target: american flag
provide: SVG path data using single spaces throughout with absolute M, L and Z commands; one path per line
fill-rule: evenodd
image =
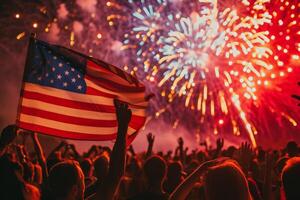
M 28 51 L 18 112 L 17 121 L 18 126 L 24 129 L 64 138 L 86 140 L 108 140 L 115 139 L 117 130 L 117 125 L 115 109 L 113 101 L 115 99 L 128 103 L 132 111 L 132 117 L 129 124 L 128 133 L 129 137 L 134 138 L 135 134 L 145 124 L 145 110 L 148 104 L 145 98 L 145 87 L 139 83 L 137 79 L 116 67 L 99 60 L 84 55 L 69 49 L 60 46 L 52 45 L 36 39 L 31 38 Z

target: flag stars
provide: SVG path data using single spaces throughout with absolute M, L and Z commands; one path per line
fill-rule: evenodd
M 55 71 L 55 67 L 52 67 L 52 71 L 54 72 Z
M 82 77 L 78 74 L 77 77 L 80 78 Z
M 52 79 L 51 78 L 50 83 L 54 83 L 54 80 Z
M 69 71 L 65 71 L 65 75 L 69 75 Z
M 78 90 L 81 90 L 82 88 L 81 84 L 80 86 L 79 84 L 77 87 Z
M 75 80 L 77 79 L 73 78 L 70 80 L 74 83 L 77 81 Z
M 53 59 L 56 60 L 58 58 L 55 56 L 53 56 Z
M 47 73 L 46 72 L 45 77 L 48 77 L 49 75 L 49 73 Z
M 40 76 L 37 78 L 40 82 L 42 79 L 42 77 Z
M 71 70 L 73 72 L 76 70 L 72 67 Z
M 60 74 L 58 74 L 57 77 L 57 79 L 61 80 L 62 79 L 62 75 Z
M 61 63 L 58 64 L 59 67 L 63 67 L 63 64 Z
M 68 85 L 67 81 L 66 83 L 65 81 L 63 84 L 64 87 L 67 87 Z

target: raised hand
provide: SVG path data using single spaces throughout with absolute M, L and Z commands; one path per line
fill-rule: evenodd
M 150 131 L 147 135 L 147 140 L 149 145 L 153 145 L 155 138 L 155 137 Z
M 242 143 L 240 148 L 239 151 L 239 155 L 238 160 L 240 164 L 243 168 L 245 173 L 246 173 L 247 175 L 248 171 L 252 157 L 253 157 L 253 152 L 252 148 L 250 144 L 246 142 Z
M 186 199 L 186 198 L 192 189 L 193 188 L 194 188 L 195 183 L 199 181 L 199 177 L 204 173 L 205 173 L 207 169 L 218 164 L 220 164 L 224 162 L 229 159 L 228 158 L 219 158 L 218 159 L 212 160 L 205 162 L 202 164 L 187 177 L 172 193 L 169 198 L 169 200 L 175 200 L 182 199 Z
M 132 113 L 130 109 L 128 108 L 128 104 L 124 103 L 121 102 L 115 99 L 114 102 L 118 124 L 119 127 L 127 127 L 131 119 Z
M 152 133 L 148 133 L 147 136 L 148 146 L 146 154 L 146 158 L 150 157 L 152 154 L 153 146 L 155 138 L 155 137 Z
M 132 113 L 127 104 L 119 101 L 115 99 L 114 103 L 116 111 L 116 116 L 118 123 L 118 131 L 116 141 L 113 147 L 111 154 L 111 158 L 109 166 L 109 171 L 107 176 L 103 182 L 105 184 L 100 184 L 100 185 L 96 193 L 96 199 L 113 199 L 116 190 L 120 181 L 120 180 L 124 173 L 125 166 L 126 144 L 126 138 L 128 127 L 129 121 L 130 123 Z
M 182 137 L 179 137 L 178 140 L 178 145 L 181 149 L 182 147 L 183 149 L 184 141 Z
M 135 156 L 136 155 L 134 149 L 132 145 L 130 145 L 128 149 L 128 151 L 132 154 L 130 155 Z

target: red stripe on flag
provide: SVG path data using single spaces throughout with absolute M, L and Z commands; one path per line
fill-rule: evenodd
M 85 75 L 85 78 L 104 88 L 117 92 L 123 92 L 132 93 L 141 92 L 145 92 L 145 87 L 136 87 L 134 84 L 133 87 L 130 87 L 118 84 L 118 83 L 97 77 L 97 79 L 87 75 Z
M 72 108 L 85 110 L 101 112 L 113 113 L 115 112 L 115 108 L 114 106 L 110 106 L 98 104 L 95 104 L 83 102 L 74 101 L 57 97 L 54 97 L 49 95 L 41 94 L 36 92 L 24 91 L 23 96 L 24 97 L 30 99 L 39 100 L 43 102 L 51 103 L 55 105 L 58 105 Z
M 94 67 L 94 69 L 103 71 L 105 73 L 109 73 L 113 75 L 111 76 L 118 76 L 123 79 L 129 83 L 135 82 L 133 83 L 138 84 L 138 80 L 136 78 L 120 69 L 114 66 L 110 65 L 106 63 L 104 63 L 96 64 L 95 62 L 88 60 L 87 63 L 87 67 L 93 69 Z M 128 80 L 129 79 L 131 80 Z
M 29 130 L 36 132 L 42 133 L 48 135 L 58 137 L 71 139 L 78 140 L 111 140 L 116 138 L 116 133 L 112 134 L 104 135 L 99 135 L 99 133 L 92 134 L 88 134 L 84 133 L 85 134 L 67 131 L 64 131 L 52 128 L 50 128 L 34 124 L 22 122 L 19 121 L 18 124 L 19 127 L 24 129 Z
M 144 124 L 146 120 L 146 117 L 143 117 L 132 115 L 131 120 L 129 124 L 130 127 L 136 130 L 140 129 Z
M 43 118 L 57 121 L 71 124 L 87 126 L 98 127 L 116 127 L 117 125 L 117 121 L 115 120 L 104 120 L 88 119 L 76 117 L 71 116 L 63 115 L 56 113 L 46 111 L 33 108 L 31 108 L 23 106 L 21 109 L 21 113 L 33 116 L 35 116 Z
M 106 93 L 102 91 L 95 89 L 91 87 L 87 86 L 86 94 L 100 96 L 111 98 L 113 98 L 113 99 L 117 97 L 116 95 Z

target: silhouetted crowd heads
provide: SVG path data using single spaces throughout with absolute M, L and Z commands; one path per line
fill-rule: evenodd
M 183 139 L 179 137 L 177 147 L 166 152 L 155 152 L 155 136 L 150 133 L 146 137 L 148 145 L 144 152 L 135 152 L 133 146 L 126 147 L 128 125 L 131 118 L 131 111 L 126 104 L 115 101 L 116 113 L 118 124 L 117 138 L 112 149 L 105 146 L 100 146 L 101 142 L 96 142 L 88 151 L 82 154 L 78 153 L 75 146 L 64 141 L 58 145 L 46 156 L 37 134 L 32 132 L 20 129 L 14 125 L 10 125 L 3 129 L 0 140 L 0 200 L 80 200 L 85 199 L 92 200 L 96 199 L 107 200 L 209 200 L 300 200 L 300 166 L 299 147 L 296 142 L 290 141 L 283 149 L 264 149 L 260 147 L 253 149 L 249 143 L 245 142 L 241 143 L 239 147 L 230 146 L 225 148 L 223 139 L 217 139 L 215 146 L 209 146 L 203 141 L 197 149 L 189 150 Z M 33 148 L 28 148 L 28 139 Z

